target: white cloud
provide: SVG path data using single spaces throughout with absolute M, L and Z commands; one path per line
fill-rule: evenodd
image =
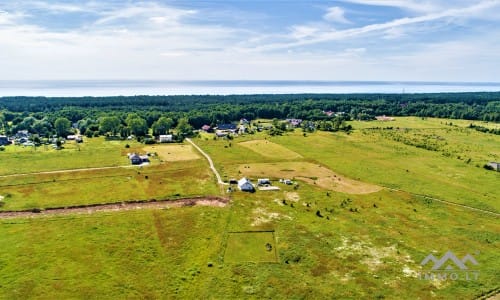
M 329 22 L 333 22 L 346 24 L 350 23 L 345 17 L 344 15 L 345 13 L 343 9 L 339 7 L 331 7 L 327 9 L 327 13 L 322 17 Z
M 418 1 L 418 2 L 410 0 L 339 0 L 346 3 L 359 4 L 371 6 L 379 6 L 396 7 L 405 10 L 420 12 L 432 12 L 438 10 L 439 6 L 435 4 L 438 1 Z
M 290 37 L 296 40 L 286 43 L 278 43 L 270 45 L 266 45 L 259 48 L 261 50 L 271 50 L 310 45 L 324 42 L 333 41 L 344 40 L 353 38 L 372 33 L 382 32 L 389 30 L 393 30 L 410 25 L 445 20 L 449 21 L 455 18 L 459 19 L 476 18 L 480 17 L 490 9 L 497 8 L 500 6 L 500 0 L 493 0 L 489 1 L 483 1 L 471 6 L 459 8 L 454 8 L 435 13 L 431 13 L 414 17 L 405 17 L 387 22 L 383 23 L 376 23 L 360 27 L 338 30 L 331 29 L 327 30 L 316 30 L 314 35 L 310 35 L 305 38 L 297 39 L 294 32 L 291 33 Z

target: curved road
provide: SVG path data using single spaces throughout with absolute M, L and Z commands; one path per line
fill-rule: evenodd
M 220 175 L 216 169 L 212 160 L 210 156 L 206 153 L 197 145 L 189 138 L 186 138 L 185 140 L 195 147 L 208 161 L 210 166 L 210 168 L 215 175 L 219 184 L 223 185 L 227 185 L 227 183 L 224 183 L 222 180 Z

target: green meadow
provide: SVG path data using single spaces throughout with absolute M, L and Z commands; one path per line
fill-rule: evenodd
M 500 137 L 469 129 L 466 121 L 431 119 L 398 118 L 391 123 L 353 122 L 355 130 L 349 134 L 320 132 L 303 134 L 300 129 L 270 138 L 265 132 L 241 136 L 232 140 L 212 139 L 210 135 L 193 139 L 213 160 L 223 179 L 239 178 L 248 173 L 254 182 L 258 178 L 271 177 L 280 191 L 235 192 L 224 195 L 232 199 L 227 207 L 205 207 L 200 206 L 154 210 L 150 209 L 77 215 L 42 216 L 31 218 L 0 219 L 0 298 L 10 299 L 109 298 L 154 299 L 472 299 L 498 291 L 500 261 L 498 255 L 500 234 L 498 185 L 500 173 L 486 170 L 482 166 L 489 161 L 498 160 Z M 220 191 L 205 159 L 163 161 L 159 158 L 150 166 L 29 175 L 0 178 L 0 195 L 6 196 L 2 210 L 11 210 L 93 203 L 116 202 L 133 199 L 195 195 L 218 195 Z M 98 166 L 81 155 L 78 163 L 63 163 L 65 152 L 80 156 L 78 149 L 33 153 L 24 149 L 11 148 L 2 155 L 3 174 L 20 173 L 13 167 L 19 163 L 24 173 L 59 170 L 57 166 L 41 163 L 52 160 L 66 169 Z M 430 271 L 432 263 L 422 266 L 421 261 L 430 254 L 440 258 L 450 250 L 460 259 L 470 253 L 479 265 L 472 266 L 474 278 L 465 277 L 466 271 L 457 270 L 457 279 L 426 279 L 423 275 Z M 102 166 L 127 165 L 124 143 L 89 139 L 87 152 L 92 153 L 92 142 L 110 156 Z M 337 190 L 339 178 L 357 186 L 380 187 L 368 193 L 349 193 Z M 430 197 L 497 213 L 488 213 L 434 201 Z M 294 185 L 281 184 L 275 179 L 287 175 L 295 181 Z M 315 166 L 316 174 L 305 173 L 303 166 Z M 30 169 L 25 157 L 37 158 Z M 266 165 L 276 169 L 266 175 Z M 392 129 L 373 129 L 386 125 Z

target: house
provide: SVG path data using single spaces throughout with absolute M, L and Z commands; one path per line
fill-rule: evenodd
M 246 118 L 242 118 L 241 120 L 240 118 L 240 124 L 246 125 L 250 123 L 249 122 Z
M 145 163 L 149 163 L 149 157 L 146 155 L 142 155 L 142 156 L 136 153 L 135 153 L 128 154 L 128 157 L 132 165 L 139 165 Z
M 201 127 L 201 131 L 202 130 L 206 132 L 210 132 L 212 128 L 210 128 L 212 127 L 208 125 L 204 125 Z
M 169 134 L 171 135 L 159 135 L 159 142 L 162 143 L 172 142 L 173 140 L 173 135 Z
M 375 118 L 379 121 L 394 121 L 395 119 L 391 117 L 388 117 L 384 115 L 380 116 L 376 116 Z
M 246 129 L 245 125 L 240 125 L 238 131 L 239 134 L 242 134 L 246 132 L 247 128 Z
M 286 120 L 291 126 L 295 127 L 299 126 L 302 122 L 302 119 L 286 119 Z
M 261 178 L 257 180 L 259 186 L 260 185 L 266 185 L 266 184 L 270 185 L 271 183 L 269 179 L 267 178 Z
M 140 156 L 138 154 L 132 153 L 134 154 L 129 155 L 129 159 L 131 163 L 131 164 L 136 165 L 142 164 L 142 160 Z
M 236 131 L 237 127 L 237 125 L 235 124 L 218 124 L 216 128 L 217 130 L 224 131 L 230 131 L 232 132 Z
M 11 144 L 11 143 L 7 137 L 8 136 L 0 136 L 0 146 L 7 145 Z
M 250 180 L 244 177 L 238 181 L 238 187 L 241 191 L 250 192 L 254 192 L 255 190 L 254 186 L 253 185 Z
M 487 165 L 493 168 L 493 170 L 498 171 L 500 171 L 500 163 L 498 162 L 489 162 Z

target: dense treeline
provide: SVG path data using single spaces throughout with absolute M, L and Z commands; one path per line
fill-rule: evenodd
M 293 118 L 313 121 L 327 128 L 331 128 L 329 121 L 334 121 L 335 115 L 324 112 L 342 113 L 341 121 L 352 119 L 370 120 L 379 115 L 433 117 L 490 121 L 500 123 L 500 92 L 482 92 L 478 93 L 389 94 L 300 94 L 280 95 L 176 96 L 56 97 L 8 97 L 0 98 L 0 131 L 14 133 L 21 129 L 44 135 L 59 131 L 55 127 L 57 119 L 66 119 L 87 135 L 109 133 L 115 135 L 142 134 L 149 129 L 156 133 L 166 132 L 178 126 L 181 119 L 183 126 L 189 125 L 199 129 L 203 124 L 213 125 L 237 121 L 242 118 L 253 120 L 258 118 L 277 119 Z
M 251 119 L 258 118 L 289 118 L 318 119 L 325 118 L 321 111 L 341 111 L 349 113 L 353 118 L 364 118 L 380 115 L 436 117 L 491 121 L 500 122 L 500 92 L 481 92 L 479 93 L 445 93 L 423 94 L 303 94 L 281 95 L 239 95 L 217 96 L 154 96 L 80 97 L 76 98 L 66 97 L 8 97 L 0 98 L 0 108 L 11 112 L 50 113 L 61 111 L 70 119 L 75 120 L 102 112 L 116 111 L 129 112 L 144 112 L 149 111 L 170 112 L 179 114 L 188 113 L 193 116 L 205 116 L 206 120 L 231 121 L 246 116 Z

